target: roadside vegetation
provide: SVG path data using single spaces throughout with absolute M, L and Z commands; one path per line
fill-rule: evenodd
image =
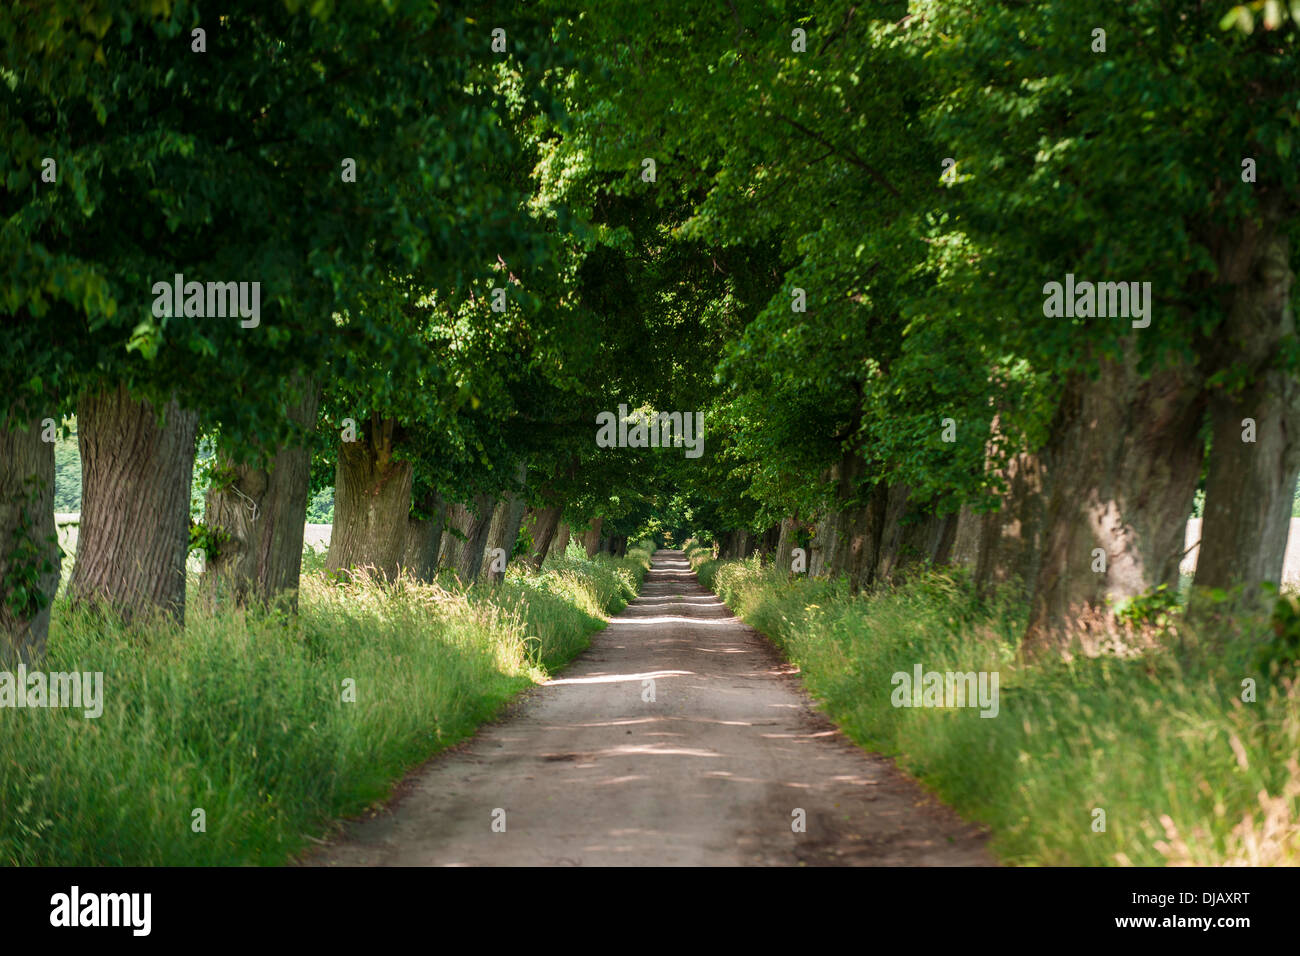
M 702 582 L 799 666 L 804 683 L 830 716 L 856 743 L 891 756 L 961 814 L 991 829 L 991 848 L 1004 863 L 1023 865 L 1294 865 L 1300 862 L 1300 691 L 1294 666 L 1300 652 L 1300 603 L 1290 596 L 1272 620 L 1238 621 L 1240 632 L 1227 642 L 1189 633 L 1180 611 L 1129 617 L 1128 642 L 1114 642 L 1096 652 L 1026 664 L 1016 653 L 1027 610 L 1005 591 L 981 602 L 961 568 L 920 573 L 894 589 L 852 595 L 844 582 L 792 577 L 754 559 L 718 561 L 711 550 L 691 543 L 687 551 Z M 984 718 L 976 708 L 893 707 L 894 673 L 911 673 L 919 661 L 926 671 L 999 672 L 1000 702 L 996 717 Z
M 44 670 L 104 673 L 103 716 L 86 720 L 81 710 L 52 708 L 5 711 L 0 724 L 0 865 L 271 865 L 284 863 L 330 830 L 333 822 L 385 799 L 406 771 L 473 732 L 519 692 L 544 680 L 586 647 L 592 634 L 634 597 L 649 566 L 652 543 L 630 547 L 625 558 L 556 553 L 540 573 L 517 566 L 496 586 L 480 581 L 466 590 L 446 575 L 429 584 L 402 577 L 388 584 L 360 573 L 346 583 L 332 583 L 322 570 L 303 573 L 298 615 L 192 602 L 184 628 L 165 618 L 128 627 L 60 600 L 55 606 Z

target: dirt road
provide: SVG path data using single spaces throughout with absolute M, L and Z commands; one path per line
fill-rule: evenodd
M 700 585 L 680 551 L 659 551 L 640 595 L 560 677 L 532 692 L 504 719 L 483 729 L 466 744 L 434 760 L 406 781 L 394 803 L 376 817 L 350 825 L 341 839 L 306 862 L 316 865 L 979 865 L 991 863 L 979 835 L 882 758 L 862 753 L 813 709 L 797 678 L 763 638 L 732 615 L 719 599 Z M 806 831 L 795 831 L 801 810 Z

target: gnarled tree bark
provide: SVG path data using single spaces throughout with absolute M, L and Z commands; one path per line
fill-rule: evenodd
M 326 567 L 329 572 L 339 575 L 365 566 L 386 581 L 396 578 L 405 553 L 406 530 L 411 506 L 412 464 L 394 457 L 396 421 L 375 416 L 357 441 L 340 443 L 336 469 L 334 521 Z
M 1220 256 L 1220 279 L 1234 285 L 1227 318 L 1215 347 L 1232 359 L 1253 371 L 1252 381 L 1237 394 L 1215 393 L 1210 400 L 1212 435 L 1201 538 L 1194 583 L 1193 611 L 1198 614 L 1214 605 L 1200 600 L 1206 588 L 1243 589 L 1231 604 L 1247 610 L 1260 607 L 1261 582 L 1280 583 L 1289 529 L 1291 508 L 1300 464 L 1300 382 L 1293 371 L 1279 367 L 1279 345 L 1296 331 L 1291 296 L 1293 280 L 1288 237 L 1274 224 L 1262 226 L 1248 222 Z M 1249 428 L 1255 440 L 1247 442 Z
M 186 563 L 189 547 L 190 498 L 198 413 L 181 409 L 174 399 L 165 406 L 161 422 L 153 404 L 132 397 L 123 384 L 84 395 L 78 403 L 78 430 L 83 472 L 82 499 L 76 558 L 69 588 L 74 602 L 108 610 L 129 622 L 159 612 L 183 622 L 186 593 Z
M 1196 371 L 1183 365 L 1140 375 L 1131 354 L 1122 361 L 1102 361 L 1097 381 L 1075 376 L 1067 384 L 1044 456 L 1051 476 L 1043 554 L 1035 582 L 1023 649 L 1030 655 L 1063 648 L 1080 628 L 1111 625 L 1114 600 L 1132 597 L 1161 584 L 1176 585 L 1186 523 L 1201 468 L 1203 451 L 1198 434 L 1205 403 Z

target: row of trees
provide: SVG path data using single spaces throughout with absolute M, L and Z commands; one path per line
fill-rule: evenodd
M 490 535 L 511 550 L 526 504 L 539 509 L 535 539 L 553 538 L 562 502 L 583 527 L 605 510 L 612 524 L 590 547 L 620 546 L 619 509 L 591 446 L 591 419 L 631 332 L 604 337 L 578 288 L 589 251 L 610 240 L 572 217 L 567 170 L 544 166 L 566 123 L 562 89 L 577 61 L 562 42 L 564 22 L 507 5 L 235 3 L 147 6 L 121 2 L 15 5 L 0 14 L 0 122 L 4 128 L 0 238 L 7 346 L 0 363 L 9 400 L 0 431 L 0 645 L 6 658 L 39 656 L 60 571 L 52 507 L 54 460 L 48 425 L 76 413 L 83 478 L 78 548 L 69 586 L 71 599 L 133 620 L 160 612 L 184 618 L 186 556 L 196 543 L 208 553 L 205 581 L 242 601 L 292 600 L 299 576 L 305 507 L 314 476 L 335 485 L 335 523 L 328 565 L 430 575 L 441 565 L 475 578 Z M 258 283 L 259 316 L 204 315 L 204 297 L 185 286 L 185 309 L 157 309 L 154 284 Z M 203 527 L 191 528 L 189 498 L 197 439 L 204 434 L 215 444 Z
M 748 245 L 750 272 L 730 272 L 726 298 L 698 306 L 704 322 L 730 307 L 757 312 L 718 352 L 717 389 L 706 401 L 715 436 L 694 503 L 704 526 L 736 551 L 780 527 L 781 561 L 801 528 L 810 540 L 812 573 L 846 574 L 859 588 L 892 579 L 910 562 L 968 560 L 983 585 L 1018 579 L 1031 606 L 1026 649 L 1059 647 L 1081 616 L 1108 617 L 1120 601 L 1177 581 L 1185 525 L 1199 484 L 1206 497 L 1193 604 L 1233 593 L 1251 607 L 1265 582 L 1279 582 L 1300 456 L 1300 354 L 1291 295 L 1300 186 L 1293 150 L 1300 144 L 1300 28 L 1278 4 L 1250 5 L 1081 2 L 994 6 L 978 0 L 870 4 L 846 0 L 815 5 L 678 4 L 633 10 L 612 3 L 582 22 L 583 44 L 616 51 L 619 68 L 592 89 L 591 105 L 657 161 L 665 203 L 684 205 L 676 235 L 722 252 Z M 1136 283 L 1127 311 L 1097 300 L 1048 301 L 1077 282 Z
M 813 573 L 846 574 L 861 588 L 892 579 L 909 563 L 968 554 L 982 583 L 1019 579 L 1032 606 L 1028 646 L 1056 646 L 1078 614 L 1174 580 L 1193 493 L 1204 484 L 1205 512 L 1197 584 L 1205 593 L 1277 580 L 1300 455 L 1300 355 L 1290 294 L 1300 183 L 1289 157 L 1297 127 L 1296 23 L 1250 21 L 1211 4 L 1073 2 L 991 9 L 978 0 L 795 3 L 474 5 L 265 3 L 140 5 L 55 1 L 0 11 L 3 312 L 8 342 L 0 366 L 10 399 L 0 431 L 0 645 L 7 657 L 39 654 L 59 573 L 52 518 L 53 452 L 41 424 L 75 412 L 83 464 L 81 525 L 71 598 L 128 617 L 185 611 L 185 556 L 196 541 L 208 551 L 207 582 L 241 601 L 293 600 L 310 489 L 336 488 L 329 568 L 478 575 L 488 546 L 512 550 L 523 525 L 534 557 L 567 525 L 596 551 L 647 527 L 704 529 L 742 551 L 758 533 L 783 553 L 807 539 Z M 595 446 L 595 416 L 619 406 L 706 412 L 705 457 Z M 180 274 L 189 282 L 259 282 L 260 317 L 155 314 L 153 284 Z M 1045 286 L 1088 281 L 1150 283 L 1151 297 L 1119 316 L 1049 306 Z M 189 492 L 199 436 L 215 443 L 204 527 L 189 528 Z

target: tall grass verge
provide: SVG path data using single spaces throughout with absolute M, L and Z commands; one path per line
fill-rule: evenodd
M 1300 690 L 1293 647 L 1262 639 L 1267 629 L 1242 626 L 1230 641 L 1191 633 L 1181 624 L 1137 653 L 1105 653 L 1037 664 L 1018 662 L 1016 651 L 1025 620 L 1023 609 L 1001 599 L 981 603 L 960 572 L 930 572 L 893 591 L 855 597 L 837 583 L 790 577 L 750 561 L 716 562 L 708 550 L 693 545 L 688 551 L 702 581 L 800 667 L 806 685 L 836 723 L 860 745 L 889 754 L 965 816 L 990 827 L 992 850 L 1006 863 L 1025 865 L 1264 865 L 1300 863 Z M 1001 704 L 996 718 L 981 717 L 978 708 L 894 707 L 892 675 L 911 672 L 918 662 L 925 671 L 999 671 Z
M 298 617 L 192 602 L 184 628 L 162 621 L 131 628 L 57 602 L 44 670 L 104 673 L 104 711 L 99 719 L 86 719 L 78 709 L 0 709 L 0 863 L 15 865 L 235 865 L 284 863 L 344 817 L 385 798 L 405 771 L 472 732 L 516 694 L 569 661 L 637 591 L 650 562 L 650 550 L 638 546 L 626 558 L 558 559 L 536 574 L 513 570 L 502 585 L 463 589 L 402 579 L 386 585 L 361 576 L 346 584 L 329 583 L 319 571 L 304 573 Z

